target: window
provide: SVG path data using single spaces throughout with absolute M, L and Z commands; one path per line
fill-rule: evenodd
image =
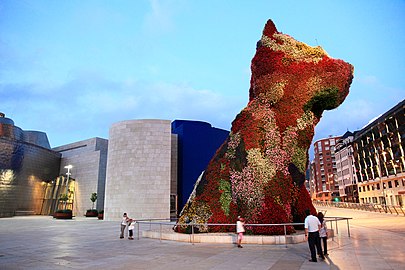
M 395 180 L 395 187 L 399 187 L 399 181 L 397 180 Z
M 388 187 L 391 188 L 392 188 L 392 182 L 390 181 L 388 181 Z

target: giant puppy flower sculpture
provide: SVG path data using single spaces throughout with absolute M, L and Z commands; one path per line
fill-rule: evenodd
M 314 135 L 315 125 L 319 122 L 324 110 L 330 110 L 339 106 L 348 94 L 353 75 L 353 66 L 341 60 L 330 58 L 321 47 L 311 47 L 277 31 L 273 22 L 269 20 L 266 24 L 251 64 L 251 76 L 248 105 L 236 117 L 232 124 L 231 132 L 228 138 L 215 154 L 204 173 L 198 179 L 193 192 L 180 215 L 179 223 L 194 222 L 200 224 L 197 228 L 201 231 L 217 231 L 234 230 L 234 227 L 204 226 L 205 223 L 234 223 L 238 215 L 245 217 L 247 223 L 273 223 L 303 222 L 305 208 L 315 212 L 308 193 L 304 185 L 305 173 L 308 163 L 308 150 Z M 250 232 L 258 234 L 277 234 L 284 233 L 284 227 L 268 227 L 250 226 Z M 184 232 L 188 227 L 178 225 L 175 230 Z M 292 232 L 294 228 L 288 227 L 288 233 Z

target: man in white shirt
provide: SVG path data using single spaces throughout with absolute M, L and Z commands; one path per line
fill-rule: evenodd
M 321 224 L 319 220 L 316 216 L 311 215 L 309 209 L 308 209 L 306 210 L 305 211 L 306 217 L 304 223 L 305 223 L 304 228 L 305 226 L 305 236 L 308 241 L 309 247 L 311 254 L 311 258 L 309 261 L 313 262 L 317 262 L 315 246 L 318 252 L 318 253 L 322 259 L 325 259 L 321 249 L 319 234 L 319 231 L 321 227 Z

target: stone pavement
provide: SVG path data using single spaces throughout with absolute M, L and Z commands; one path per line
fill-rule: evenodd
M 241 250 L 230 244 L 212 244 L 202 243 L 194 244 L 143 238 L 136 240 L 119 239 L 119 222 L 102 221 L 92 218 L 77 217 L 73 220 L 56 220 L 46 216 L 33 216 L 6 218 L 0 219 L 0 269 L 194 269 L 270 269 L 274 270 L 305 269 L 405 269 L 405 217 L 337 208 L 320 207 L 318 210 L 326 211 L 326 216 L 352 217 L 350 229 L 351 237 L 347 235 L 346 222 L 338 222 L 339 235 L 328 241 L 329 255 L 325 261 L 309 262 L 309 251 L 307 243 L 283 245 L 245 245 Z

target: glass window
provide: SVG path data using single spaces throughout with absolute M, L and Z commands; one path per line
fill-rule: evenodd
M 405 125 L 405 108 L 402 108 L 395 116 L 396 120 L 397 118 L 398 126 Z
M 390 118 L 386 120 L 386 124 L 388 128 L 388 131 L 391 132 L 395 131 L 397 128 L 395 119 L 392 115 L 391 117 L 388 117 Z

